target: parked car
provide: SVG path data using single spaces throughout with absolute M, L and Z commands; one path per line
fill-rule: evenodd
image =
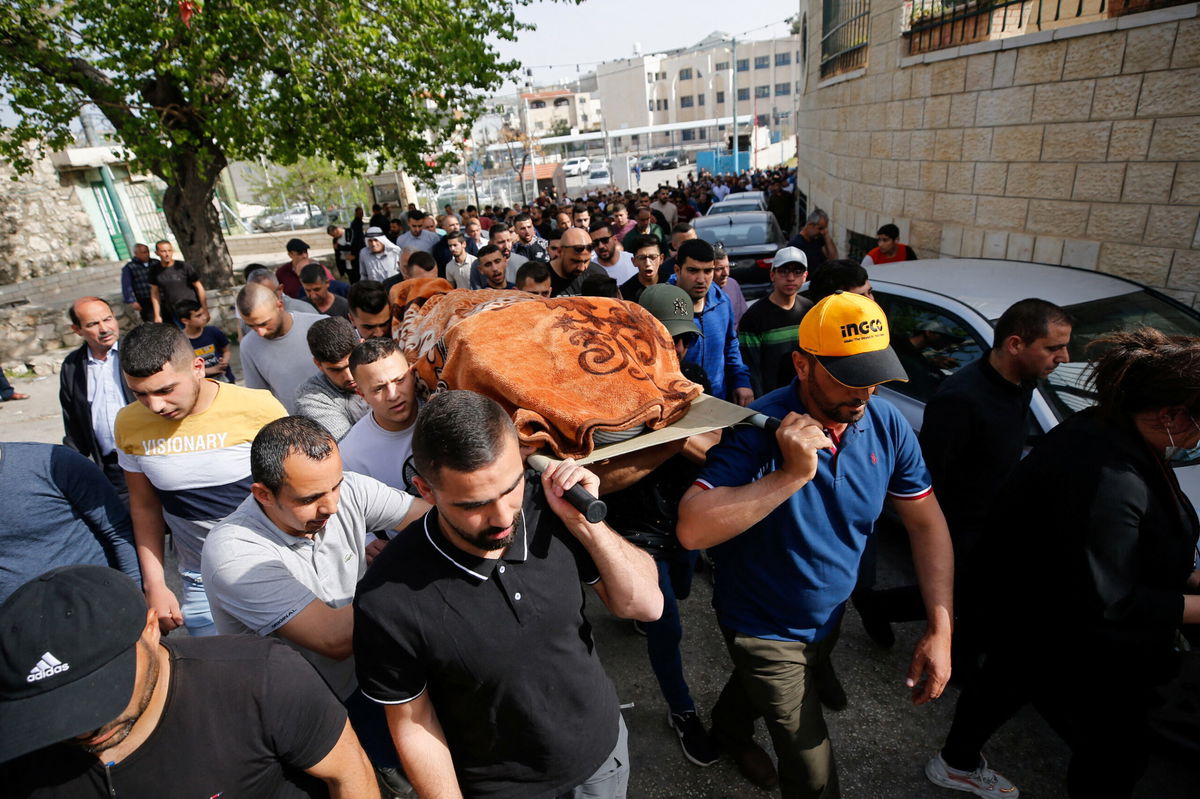
M 750 301 L 770 293 L 770 270 L 771 260 L 779 249 L 786 245 L 787 239 L 774 216 L 769 212 L 756 210 L 705 216 L 695 219 L 692 223 L 698 237 L 712 244 L 722 242 L 730 258 L 730 273 L 740 284 L 745 298 Z
M 1089 364 L 1084 353 L 1091 342 L 1108 333 L 1148 325 L 1169 334 L 1200 336 L 1200 314 L 1164 294 L 1127 279 L 1088 270 L 1015 261 L 979 259 L 934 259 L 891 264 L 870 270 L 874 296 L 887 313 L 893 341 L 922 329 L 946 329 L 958 340 L 939 350 L 910 351 L 903 360 L 910 382 L 881 384 L 877 393 L 895 404 L 916 430 L 920 431 L 925 404 L 941 382 L 963 365 L 978 358 L 992 346 L 994 324 L 1005 309 L 1027 296 L 1036 296 L 1064 307 L 1075 319 L 1069 351 L 1070 359 L 1041 381 L 1030 404 L 1037 434 L 1046 432 L 1070 414 L 1094 404 L 1096 398 L 1086 385 Z M 1175 467 L 1181 487 L 1194 504 L 1200 505 L 1200 460 Z
M 327 209 L 311 216 L 307 219 L 304 226 L 310 228 L 324 228 L 331 224 L 337 224 L 344 227 L 350 223 L 354 217 L 354 209 L 350 207 Z
M 740 195 L 730 195 L 724 200 L 711 205 L 706 215 L 715 215 L 745 211 L 767 211 L 765 201 L 756 197 L 748 197 L 744 198 Z
M 570 158 L 565 161 L 563 165 L 564 174 L 568 177 L 574 177 L 582 175 L 586 175 L 590 171 L 591 163 L 587 156 Z
M 605 187 L 613 185 L 612 174 L 606 166 L 605 168 L 594 169 L 589 173 L 586 185 L 590 187 Z
M 656 170 L 662 170 L 678 168 L 681 164 L 680 158 L 676 155 L 668 154 L 664 154 L 655 159 L 653 168 Z
M 637 158 L 637 163 L 640 167 L 642 172 L 651 171 L 655 168 L 656 157 L 649 155 L 645 155 Z
M 310 217 L 322 212 L 316 204 L 294 204 L 285 210 L 261 216 L 254 220 L 253 227 L 262 232 L 274 232 L 304 228 Z

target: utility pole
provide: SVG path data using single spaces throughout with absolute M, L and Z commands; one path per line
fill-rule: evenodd
M 126 245 L 128 256 L 132 255 L 136 240 L 124 211 L 122 203 L 116 189 L 111 170 L 105 161 L 101 157 L 100 173 L 102 182 L 114 214 L 119 231 Z M 99 147 L 103 146 L 95 129 L 93 122 L 86 108 L 80 114 L 80 119 L 85 138 L 89 147 Z
M 737 121 L 738 117 L 737 96 L 737 76 L 736 37 L 732 37 L 731 42 L 731 64 L 732 70 L 731 83 L 733 134 L 732 140 L 733 160 L 733 173 L 736 177 L 740 173 L 739 166 L 739 152 L 738 129 Z

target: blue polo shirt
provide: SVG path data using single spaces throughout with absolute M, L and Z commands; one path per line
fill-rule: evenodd
M 914 433 L 902 414 L 884 399 L 872 397 L 861 420 L 846 427 L 834 451 L 820 450 L 816 477 L 749 530 L 709 550 L 716 566 L 713 602 L 720 624 L 749 636 L 775 640 L 811 642 L 821 640 L 834 628 L 856 583 L 859 561 L 888 494 L 898 499 L 919 499 L 931 493 L 931 480 Z M 696 483 L 705 488 L 742 486 L 780 467 L 783 457 L 774 435 L 749 426 L 726 429 L 720 444 L 712 449 Z M 799 398 L 797 378 L 788 385 L 758 399 L 749 407 L 782 420 L 789 412 L 805 413 Z

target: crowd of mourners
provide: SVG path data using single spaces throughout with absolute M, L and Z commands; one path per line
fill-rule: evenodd
M 871 277 L 917 256 L 889 223 L 863 260 L 841 258 L 825 213 L 798 203 L 795 171 L 782 168 L 731 176 L 693 175 L 652 191 L 603 191 L 567 201 L 548 189 L 522 207 L 372 209 L 328 230 L 328 263 L 312 259 L 307 241 L 291 239 L 282 266 L 247 265 L 236 299 L 238 353 L 211 319 L 203 280 L 165 241 L 138 246 L 122 274 L 123 300 L 143 322 L 123 332 L 110 302 L 85 296 L 68 310 L 81 344 L 60 369 L 64 445 L 0 443 L 0 782 L 13 797 L 163 796 L 624 798 L 632 765 L 617 693 L 599 660 L 584 609 L 585 590 L 645 636 L 649 663 L 683 756 L 700 768 L 729 757 L 749 782 L 788 797 L 840 797 L 838 770 L 824 715 L 849 703 L 832 661 L 849 603 L 877 646 L 894 647 L 893 623 L 923 623 L 906 678 L 915 705 L 937 699 L 953 678 L 961 691 L 945 743 L 924 768 L 930 782 L 986 798 L 1020 794 L 981 754 L 991 735 L 1030 703 L 1071 748 L 1065 788 L 1071 797 L 1129 797 L 1148 764 L 1147 712 L 1178 667 L 1178 636 L 1200 621 L 1197 515 L 1170 467 L 1200 455 L 1200 341 L 1145 328 L 1113 332 L 1088 351 L 1095 404 L 1034 437 L 1029 406 L 1038 383 L 1071 358 L 1071 313 L 1032 294 L 998 316 L 991 349 L 971 363 L 930 376 L 925 367 L 962 340 L 942 328 L 897 332 L 872 296 Z M 662 324 L 661 354 L 713 397 L 758 411 L 768 422 L 701 433 L 583 467 L 568 458 L 534 470 L 509 414 L 496 399 L 452 387 L 427 397 L 397 340 L 391 293 L 397 283 L 442 278 L 444 289 L 526 293 L 550 301 L 606 297 L 638 305 Z M 686 679 L 680 612 L 703 550 L 713 570 L 713 607 L 729 656 L 729 678 L 710 709 L 699 707 Z M 790 240 L 770 257 L 747 265 L 691 224 L 715 202 L 754 191 Z M 917 585 L 876 590 L 872 563 L 884 519 L 900 524 L 910 540 Z M 937 380 L 919 434 L 875 387 L 915 379 Z M 607 503 L 607 519 L 598 522 L 567 500 L 578 486 Z M 537 361 L 538 343 L 515 338 L 512 356 Z M 753 740 L 760 718 L 769 733 L 774 757 Z M 748 303 L 738 276 L 765 295 Z M 1 381 L 0 400 L 27 399 Z

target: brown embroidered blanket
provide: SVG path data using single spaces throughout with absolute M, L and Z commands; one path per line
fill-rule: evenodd
M 670 338 L 663 326 L 640 306 L 617 299 L 582 297 L 544 299 L 518 291 L 452 289 L 444 279 L 427 278 L 405 281 L 392 288 L 391 299 L 398 324 L 397 340 L 418 375 L 418 391 L 422 397 L 447 389 L 470 389 L 494 398 L 512 415 L 523 444 L 550 448 L 558 457 L 585 456 L 593 451 L 596 432 L 628 430 L 642 424 L 656 430 L 680 419 L 702 388 L 681 375 Z

